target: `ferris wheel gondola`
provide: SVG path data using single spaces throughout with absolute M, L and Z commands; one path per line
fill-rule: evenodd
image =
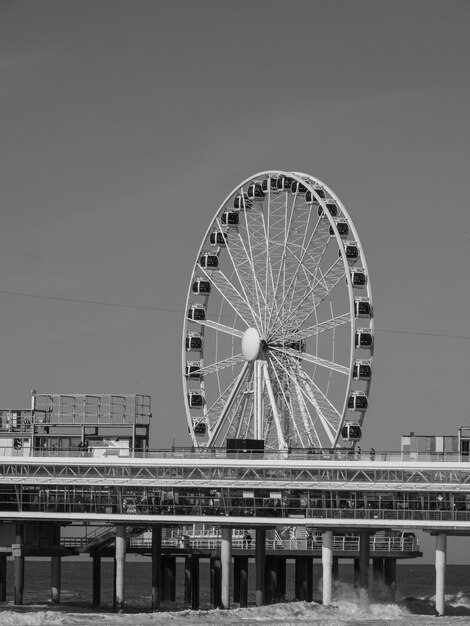
M 192 273 L 187 298 L 183 334 L 183 384 L 189 433 L 195 446 L 222 447 L 228 439 L 262 439 L 266 449 L 332 447 L 355 444 L 362 434 L 364 417 L 368 408 L 374 338 L 372 297 L 368 269 L 357 231 L 342 202 L 324 183 L 310 175 L 295 172 L 267 171 L 251 177 L 233 190 L 218 209 L 203 238 Z

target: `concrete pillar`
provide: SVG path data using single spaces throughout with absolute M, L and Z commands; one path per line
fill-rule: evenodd
M 0 554 L 0 602 L 6 602 L 6 590 L 7 568 L 7 558 L 6 554 Z
M 256 548 L 255 553 L 256 575 L 256 606 L 263 606 L 265 603 L 265 552 L 266 530 L 263 528 L 256 528 Z
M 384 564 L 384 600 L 390 602 L 396 602 L 396 558 L 386 558 Z
M 115 562 L 116 566 L 115 587 L 115 604 L 114 609 L 121 613 L 124 611 L 124 596 L 125 574 L 126 541 L 126 527 L 123 525 L 116 526 L 115 545 Z
M 211 591 L 211 595 L 212 601 L 214 608 L 220 608 L 221 604 L 221 564 L 220 557 L 216 554 L 211 557 L 210 562 L 210 573 Z
M 324 531 L 322 539 L 322 597 L 323 605 L 328 607 L 332 602 L 332 580 L 333 558 L 333 531 L 330 530 Z
M 24 524 L 16 524 L 16 544 L 13 550 L 14 564 L 14 601 L 15 605 L 19 605 L 23 604 L 24 580 L 24 562 L 25 558 L 23 554 L 24 528 Z
M 51 556 L 51 603 L 60 603 L 61 578 L 61 556 Z
M 152 526 L 152 594 L 151 605 L 152 611 L 159 611 L 162 597 L 162 587 L 161 583 L 162 579 L 161 575 L 162 563 L 161 544 L 162 530 L 160 526 Z
M 366 610 L 370 607 L 369 595 L 369 541 L 370 535 L 369 531 L 360 531 L 359 562 L 359 602 L 361 609 Z
M 92 596 L 92 606 L 96 607 L 100 606 L 101 602 L 101 557 L 95 554 L 93 557 L 93 578 L 92 583 L 93 587 Z
M 438 616 L 445 616 L 445 584 L 446 562 L 447 540 L 447 536 L 445 533 L 441 533 L 436 536 L 436 550 L 435 559 L 436 581 L 436 612 Z
M 222 606 L 225 610 L 230 608 L 230 575 L 231 561 L 232 539 L 232 527 L 222 527 L 221 548 L 221 565 L 222 569 L 221 574 L 221 598 Z
M 372 594 L 374 599 L 378 601 L 383 601 L 384 597 L 384 558 L 374 558 L 372 561 L 372 570 L 373 592 Z

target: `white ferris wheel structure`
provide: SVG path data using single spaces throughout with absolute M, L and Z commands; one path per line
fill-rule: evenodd
M 195 446 L 224 447 L 228 439 L 263 440 L 265 449 L 274 450 L 353 447 L 361 437 L 364 417 L 368 407 L 374 338 L 372 297 L 368 268 L 357 231 L 342 202 L 329 187 L 313 176 L 297 172 L 267 171 L 250 177 L 232 191 L 218 209 L 204 236 L 194 264 L 187 296 L 182 345 L 182 376 L 189 433 Z

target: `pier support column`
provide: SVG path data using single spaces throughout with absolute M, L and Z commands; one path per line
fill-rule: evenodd
M 214 554 L 210 560 L 210 574 L 211 596 L 214 608 L 220 608 L 221 604 L 221 563 L 219 555 Z
M 447 536 L 445 533 L 441 533 L 436 536 L 436 550 L 435 559 L 436 581 L 436 612 L 438 616 L 445 616 L 445 584 L 446 562 L 447 540 Z
M 221 565 L 222 569 L 221 574 L 221 598 L 222 608 L 226 609 L 230 609 L 230 574 L 231 562 L 232 540 L 232 527 L 222 527 L 221 548 Z
M 51 556 L 51 602 L 56 604 L 60 602 L 61 578 L 61 556 Z
M 7 569 L 7 558 L 6 554 L 1 554 L 0 557 L 0 602 L 5 602 L 6 598 L 6 591 Z
M 24 580 L 24 564 L 25 558 L 23 554 L 24 528 L 24 524 L 16 524 L 16 543 L 13 548 L 14 566 L 14 601 L 15 605 L 19 605 L 23 604 Z
M 265 603 L 265 552 L 266 530 L 263 528 L 256 528 L 256 548 L 255 553 L 256 575 L 256 606 L 263 606 Z
M 372 561 L 372 594 L 374 599 L 378 601 L 383 601 L 384 597 L 384 558 L 374 558 Z
M 93 557 L 93 574 L 92 583 L 93 587 L 92 594 L 92 606 L 96 607 L 100 606 L 101 602 L 101 557 L 95 554 Z
M 369 557 L 370 553 L 369 546 L 369 541 L 370 535 L 369 531 L 361 531 L 360 534 L 359 559 L 359 602 L 361 609 L 368 609 L 370 604 L 369 599 Z
M 151 605 L 152 611 L 159 611 L 162 597 L 161 573 L 162 565 L 161 543 L 162 531 L 161 526 L 153 526 L 152 529 L 152 587 L 152 592 Z
M 124 593 L 125 571 L 126 543 L 126 527 L 123 525 L 116 526 L 115 547 L 115 562 L 116 566 L 115 589 L 115 610 L 122 613 L 124 609 Z
M 332 582 L 333 560 L 333 531 L 328 530 L 323 533 L 322 542 L 322 573 L 323 577 L 322 596 L 323 605 L 328 607 L 332 602 Z
M 384 564 L 384 601 L 395 602 L 396 600 L 396 558 L 386 558 Z

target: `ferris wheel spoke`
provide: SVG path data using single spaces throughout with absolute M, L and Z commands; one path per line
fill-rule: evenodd
M 318 225 L 310 242 L 307 250 L 295 249 L 289 249 L 292 267 L 289 268 L 290 283 L 287 287 L 282 289 L 282 298 L 278 308 L 279 312 L 276 321 L 271 322 L 272 329 L 276 332 L 278 328 L 283 326 L 286 320 L 292 318 L 294 309 L 299 306 L 299 302 L 308 302 L 312 295 L 312 285 L 315 281 L 316 271 L 320 263 L 329 241 L 330 237 L 327 225 L 323 219 Z
M 226 249 L 241 290 L 246 303 L 251 303 L 251 308 L 254 318 L 254 322 L 259 332 L 261 332 L 261 318 L 259 306 L 257 310 L 252 307 L 258 303 L 258 296 L 257 289 L 254 278 L 254 272 L 251 261 L 239 232 L 235 234 L 231 233 L 226 242 Z
M 330 331 L 339 326 L 347 324 L 351 322 L 351 317 L 350 313 L 345 313 L 340 315 L 339 315 L 322 322 L 319 322 L 314 325 L 299 330 L 295 332 L 289 332 L 282 336 L 283 341 L 299 341 L 319 334 L 323 332 Z
M 305 352 L 297 351 L 292 349 L 288 349 L 282 348 L 275 346 L 271 346 L 271 349 L 275 352 L 277 352 L 285 354 L 292 358 L 304 361 L 307 361 L 313 364 L 322 366 L 327 369 L 342 373 L 342 374 L 349 375 L 349 368 L 338 363 L 332 362 L 322 358 L 311 355 Z
M 298 290 L 298 279 L 302 275 L 301 270 L 305 268 L 307 275 L 311 264 L 313 273 L 318 266 L 330 239 L 329 231 L 324 221 L 318 218 L 311 234 L 308 237 L 308 230 L 312 215 L 311 207 L 302 202 L 297 208 L 296 215 L 290 230 L 288 244 L 288 250 L 291 257 L 292 261 L 289 273 L 289 283 L 286 288 L 281 309 L 285 310 L 286 315 L 289 316 L 291 311 L 295 306 L 296 294 L 302 293 L 302 285 Z
M 193 370 L 193 374 L 196 374 L 205 377 L 223 370 L 229 367 L 232 367 L 244 361 L 244 358 L 242 354 L 239 354 L 209 365 L 206 365 L 196 370 Z
M 298 301 L 297 306 L 290 314 L 296 321 L 297 328 L 303 326 L 315 312 L 317 308 L 331 293 L 334 288 L 345 276 L 345 271 L 340 261 L 336 261 L 323 275 L 319 267 L 318 271 L 319 276 L 316 276 L 313 285 L 306 278 L 305 285 L 304 296 Z
M 263 214 L 254 208 L 253 208 L 246 217 L 246 247 L 253 273 L 253 282 L 259 313 L 264 325 L 264 313 L 267 307 L 266 296 L 264 288 L 265 279 L 264 278 L 266 251 L 268 246 L 263 227 Z
M 214 272 L 207 272 L 204 268 L 200 267 L 200 270 L 205 274 L 208 279 L 217 289 L 220 294 L 231 308 L 235 311 L 246 325 L 248 327 L 255 324 L 256 314 L 250 305 L 245 299 L 237 290 L 233 284 L 225 275 L 221 270 Z
M 204 327 L 213 329 L 213 330 L 225 333 L 226 334 L 241 338 L 243 338 L 244 332 L 240 330 L 221 324 L 222 323 L 212 321 L 208 319 L 203 320 L 198 320 L 197 323 Z
M 326 396 L 306 373 L 306 372 L 299 367 L 298 371 L 298 375 L 303 384 L 301 386 L 302 392 L 308 399 L 317 412 L 319 418 L 332 445 L 335 443 L 335 435 L 338 431 L 342 420 L 341 414 L 339 412 L 329 400 Z

